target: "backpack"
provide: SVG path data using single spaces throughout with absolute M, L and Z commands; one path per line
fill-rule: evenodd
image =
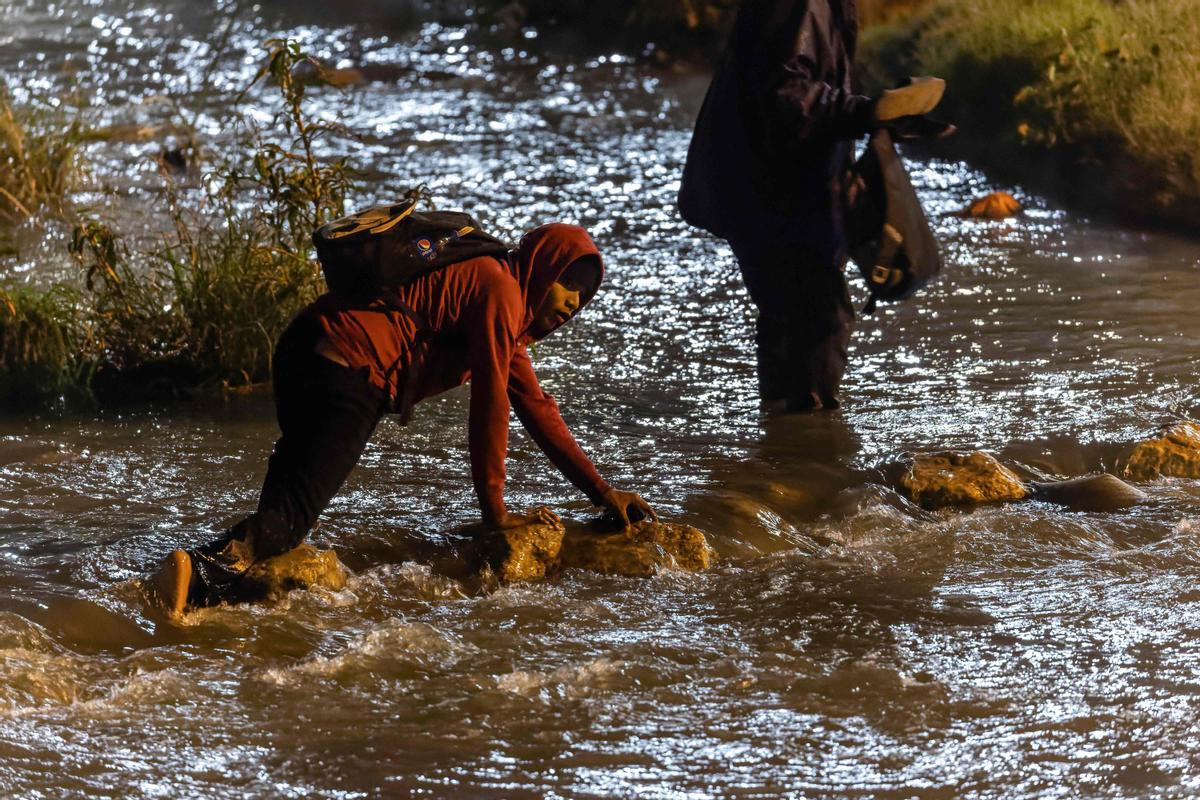
M 404 313 L 417 327 L 414 362 L 424 357 L 430 335 L 426 321 L 391 291 L 423 275 L 459 262 L 482 256 L 505 256 L 510 249 L 504 242 L 482 231 L 479 223 L 467 213 L 448 211 L 416 211 L 417 195 L 393 204 L 373 207 L 322 225 L 311 235 L 326 282 L 332 293 L 358 302 L 369 303 L 381 300 L 386 307 Z M 390 397 L 390 410 L 400 415 L 400 423 L 407 426 L 415 401 L 417 369 L 411 369 L 396 396 Z
M 897 301 L 913 295 L 941 271 L 943 263 L 939 248 L 904 165 L 887 130 L 881 129 L 873 133 L 862 156 L 850 168 L 843 187 L 843 222 L 848 253 L 865 280 L 871 296 L 863 312 L 868 315 L 873 312 L 877 301 Z
M 313 233 L 312 237 L 327 285 L 332 293 L 356 299 L 376 298 L 425 274 L 455 263 L 483 256 L 504 256 L 510 248 L 501 240 L 484 232 L 478 221 L 464 212 L 446 211 L 415 211 L 417 199 L 407 198 L 397 203 L 373 207 L 322 225 Z

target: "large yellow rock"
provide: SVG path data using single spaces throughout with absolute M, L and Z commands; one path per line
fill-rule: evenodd
M 611 533 L 598 533 L 586 528 L 573 528 L 567 532 L 560 555 L 560 566 L 564 568 L 577 568 L 603 573 L 649 578 L 663 568 L 676 568 L 691 571 L 701 571 L 707 569 L 715 558 L 715 553 L 700 530 L 686 525 L 645 520 L 631 526 L 628 530 Z
M 490 533 L 483 542 L 483 557 L 501 582 L 505 583 L 542 578 L 556 569 L 565 531 L 561 523 L 553 525 L 534 523 L 509 530 Z
M 914 501 L 926 508 L 932 508 L 1023 500 L 1028 494 L 1028 489 L 1020 478 L 991 455 L 980 451 L 966 452 L 945 452 L 915 455 L 899 479 L 902 487 Z
M 1128 459 L 1124 471 L 1125 477 L 1134 480 L 1151 480 L 1160 477 L 1200 478 L 1200 424 L 1186 420 L 1163 431 L 1161 436 L 1138 444 Z
M 339 560 L 333 550 L 319 550 L 308 544 L 303 544 L 278 556 L 255 563 L 247 572 L 237 587 L 240 600 L 278 600 L 292 590 L 318 587 L 338 591 L 345 588 L 349 571 Z
M 665 567 L 696 571 L 708 568 L 715 557 L 715 553 L 700 530 L 681 524 L 655 522 L 647 520 L 635 524 L 625 531 L 601 533 L 582 525 L 563 526 L 538 523 L 489 534 L 481 541 L 479 550 L 483 563 L 489 566 L 502 583 L 539 579 L 565 568 L 575 568 L 604 573 L 648 578 Z

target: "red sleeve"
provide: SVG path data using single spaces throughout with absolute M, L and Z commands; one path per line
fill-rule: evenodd
M 601 477 L 592 463 L 584 453 L 562 419 L 557 405 L 553 398 L 541 388 L 524 346 L 515 349 L 512 358 L 508 386 L 509 396 L 519 419 L 539 447 L 560 471 L 595 504 L 600 504 L 602 495 L 611 488 Z
M 509 371 L 523 310 L 519 289 L 511 280 L 479 281 L 476 296 L 461 316 L 461 330 L 467 335 L 471 378 L 468 432 L 468 440 L 473 481 L 485 521 L 499 519 L 506 511 L 503 495 L 508 437 L 509 407 L 508 393 Z

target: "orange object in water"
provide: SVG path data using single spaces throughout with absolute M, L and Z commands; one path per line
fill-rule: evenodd
M 994 192 L 972 202 L 962 215 L 970 218 L 999 220 L 1008 218 L 1016 215 L 1022 211 L 1022 206 L 1013 196 L 1005 192 Z

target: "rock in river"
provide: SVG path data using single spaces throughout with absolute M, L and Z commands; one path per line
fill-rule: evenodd
M 584 569 L 603 573 L 643 577 L 649 577 L 663 568 L 676 568 L 691 571 L 701 571 L 710 567 L 715 554 L 702 532 L 687 525 L 647 521 L 633 524 L 628 530 L 609 533 L 598 533 L 586 528 L 573 528 L 566 533 L 559 559 L 561 567 Z
M 1005 192 L 994 192 L 975 200 L 962 212 L 962 216 L 977 219 L 1001 220 L 1009 218 L 1021 213 L 1022 208 L 1019 202 L 1011 195 Z
M 1020 478 L 991 455 L 980 451 L 966 452 L 944 452 L 912 456 L 900 479 L 901 486 L 916 503 L 931 509 L 945 506 L 966 505 L 1022 500 L 1028 495 L 1028 489 Z
M 1134 505 L 1146 499 L 1145 493 L 1107 472 L 1068 480 L 1042 483 L 1038 482 L 1030 484 L 1033 498 L 1061 504 L 1073 510 L 1086 511 L 1114 511 Z
M 565 533 L 564 527 L 560 524 L 553 525 L 534 523 L 515 528 L 486 534 L 482 542 L 483 561 L 491 567 L 502 583 L 539 579 L 556 569 Z
M 1126 463 L 1123 474 L 1129 479 L 1143 481 L 1163 477 L 1200 478 L 1200 425 L 1192 421 L 1184 421 L 1161 431 L 1161 435 L 1138 444 L 1133 450 Z
M 302 544 L 280 555 L 255 563 L 239 583 L 238 599 L 243 601 L 266 600 L 278 600 L 292 590 L 320 587 L 336 591 L 345 588 L 349 571 L 341 562 L 333 550 L 319 550 L 308 544 Z
M 702 532 L 686 525 L 645 520 L 633 525 L 627 530 L 608 533 L 597 532 L 587 526 L 534 524 L 489 535 L 482 543 L 483 561 L 489 565 L 504 583 L 541 578 L 565 568 L 576 568 L 609 574 L 649 577 L 666 567 L 697 571 L 709 568 L 716 555 Z

